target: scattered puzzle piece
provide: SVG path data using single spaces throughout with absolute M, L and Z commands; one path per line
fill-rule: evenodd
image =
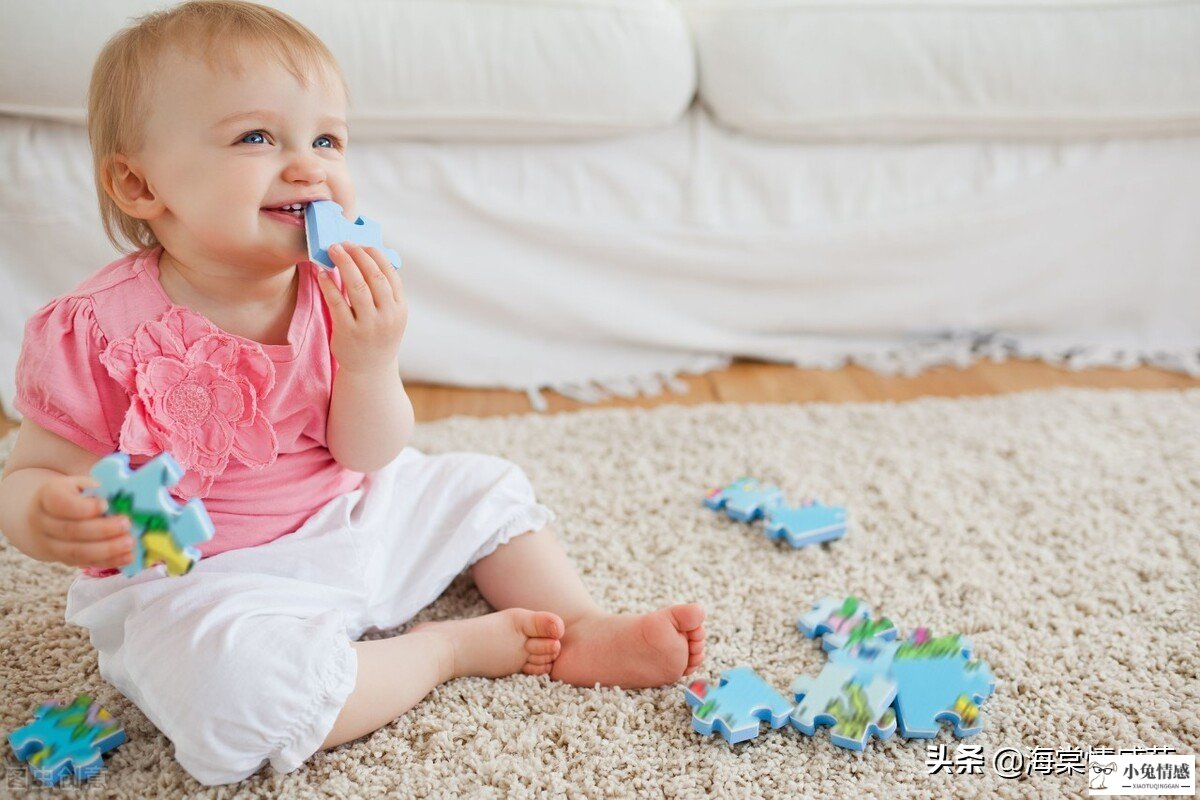
M 709 490 L 704 499 L 704 505 L 713 510 L 724 510 L 729 517 L 737 521 L 749 522 L 765 514 L 767 510 L 783 502 L 783 491 L 774 485 L 762 485 L 756 478 L 742 477 L 724 487 L 717 487 Z
M 42 704 L 35 712 L 35 720 L 11 733 L 8 738 L 11 748 L 18 759 L 26 762 L 32 774 L 45 784 L 54 785 L 72 771 L 77 781 L 87 780 L 100 771 L 103 765 L 103 754 L 122 744 L 127 739 L 119 722 L 88 695 L 80 693 L 68 707 L 56 700 Z
M 800 617 L 796 626 L 808 638 L 822 637 L 823 648 L 828 651 L 839 649 L 848 645 L 873 638 L 892 641 L 898 634 L 890 619 L 872 620 L 870 608 L 852 595 L 840 600 L 832 597 L 823 598 L 813 605 L 812 610 Z
M 989 668 L 981 661 L 970 658 L 971 648 L 969 640 L 959 634 L 933 638 L 922 627 L 898 645 L 891 666 L 891 674 L 897 685 L 896 711 L 899 728 L 904 738 L 932 738 L 936 736 L 943 720 L 952 722 L 955 737 L 974 736 L 983 729 L 985 719 L 977 706 L 994 692 L 996 681 Z
M 983 730 L 983 718 L 978 705 L 994 692 L 995 680 L 986 664 L 971 659 L 973 648 L 969 638 L 961 635 L 933 637 L 925 627 L 916 628 L 904 642 L 895 642 L 896 630 L 888 619 L 872 621 L 870 609 L 851 596 L 840 601 L 826 597 L 815 604 L 812 611 L 801 617 L 798 627 L 809 638 L 823 635 L 823 647 L 831 652 L 830 662 L 852 669 L 856 680 L 868 681 L 876 677 L 887 677 L 896 684 L 895 708 L 898 728 L 904 738 L 934 738 L 942 720 L 951 721 L 955 737 L 971 736 Z
M 885 740 L 898 730 L 904 738 L 931 738 L 937 735 L 942 721 L 951 721 L 956 738 L 980 733 L 985 721 L 978 705 L 995 691 L 996 681 L 987 665 L 973 658 L 971 639 L 960 635 L 933 637 L 925 627 L 916 628 L 904 641 L 896 641 L 896 628 L 888 619 L 872 620 L 871 609 L 852 596 L 840 599 L 825 596 L 798 620 L 797 627 L 809 638 L 821 637 L 830 659 L 818 677 L 796 677 L 791 689 L 796 704 L 786 716 L 791 725 L 809 736 L 820 726 L 832 726 L 831 741 L 839 746 L 862 751 L 872 736 Z M 786 702 L 750 668 L 742 667 L 723 673 L 719 686 L 711 687 L 703 680 L 692 682 L 684 696 L 693 710 L 693 728 L 708 736 L 716 729 L 732 744 L 759 736 L 761 720 L 777 729 Z
M 806 735 L 813 735 L 819 725 L 832 725 L 831 740 L 835 745 L 862 751 L 872 734 L 881 739 L 888 739 L 896 729 L 896 717 L 890 706 L 896 695 L 896 683 L 879 675 L 867 681 L 857 679 L 854 666 L 829 662 L 817 678 L 797 677 L 791 687 L 797 704 L 790 717 L 791 724 Z
M 769 538 L 776 540 L 783 538 L 794 548 L 835 540 L 845 536 L 847 514 L 844 508 L 824 505 L 816 501 L 811 501 L 798 506 L 776 505 L 766 511 L 765 527 L 764 531 Z
M 333 270 L 335 266 L 328 253 L 328 246 L 348 241 L 367 247 L 378 247 L 394 268 L 398 269 L 402 263 L 396 251 L 383 246 L 381 230 L 378 223 L 368 218 L 359 216 L 353 223 L 346 219 L 341 206 L 333 201 L 312 201 L 305 208 L 305 221 L 307 245 L 310 260 Z
M 786 725 L 793 706 L 750 668 L 739 667 L 724 671 L 717 686 L 712 686 L 703 680 L 693 681 L 684 693 L 688 705 L 693 707 L 693 729 L 707 736 L 717 730 L 732 745 L 758 736 L 761 722 L 766 722 L 772 730 Z
M 134 545 L 132 562 L 119 570 L 128 577 L 158 563 L 164 563 L 170 576 L 187 574 L 201 555 L 194 546 L 211 539 L 215 530 L 201 500 L 194 497 L 181 507 L 167 491 L 183 477 L 184 471 L 170 454 L 162 453 L 132 473 L 129 468 L 129 456 L 119 451 L 99 460 L 90 473 L 101 485 L 84 493 L 107 498 L 108 504 L 107 515 L 121 514 L 130 518 Z

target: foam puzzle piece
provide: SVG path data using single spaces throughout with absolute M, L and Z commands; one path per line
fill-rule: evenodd
M 381 229 L 377 222 L 361 216 L 352 222 L 345 218 L 342 207 L 334 201 L 312 201 L 305 207 L 305 222 L 307 246 L 310 260 L 332 270 L 335 266 L 327 250 L 332 244 L 350 241 L 364 246 L 379 248 L 394 268 L 399 269 L 401 261 L 397 251 L 383 247 Z
M 723 672 L 717 685 L 713 686 L 703 680 L 694 681 L 686 688 L 685 697 L 688 705 L 693 707 L 693 729 L 707 737 L 715 731 L 721 733 L 729 743 L 734 744 L 759 736 L 761 722 L 766 722 L 771 730 L 787 724 L 793 705 L 777 692 L 749 667 L 738 667 Z
M 773 485 L 764 485 L 756 479 L 748 477 L 742 477 L 723 487 L 716 487 L 708 491 L 704 499 L 704 504 L 710 509 L 719 511 L 723 508 L 728 516 L 735 520 L 748 522 L 762 516 L 771 508 L 782 503 L 784 499 L 782 490 Z
M 766 510 L 764 532 L 769 538 L 776 540 L 783 538 L 794 548 L 840 539 L 846 534 L 847 516 L 845 508 L 824 505 L 814 500 L 797 506 L 777 505 Z
M 987 665 L 972 658 L 973 646 L 969 638 L 961 635 L 933 637 L 925 627 L 916 628 L 903 642 L 895 641 L 896 630 L 889 620 L 872 621 L 870 609 L 850 596 L 841 601 L 826 596 L 798 621 L 798 627 L 807 637 L 823 636 L 823 645 L 830 654 L 830 663 L 850 670 L 854 680 L 863 684 L 880 677 L 893 681 L 896 689 L 894 706 L 898 731 L 905 738 L 933 738 L 938 734 L 941 721 L 950 721 L 955 736 L 960 738 L 977 734 L 983 729 L 985 719 L 978 706 L 995 691 L 995 679 Z
M 184 471 L 170 454 L 162 453 L 135 471 L 130 471 L 128 454 L 117 452 L 101 458 L 91 470 L 91 475 L 101 483 L 99 487 L 86 490 L 85 494 L 104 497 L 108 502 L 107 515 L 121 514 L 130 518 L 134 544 L 132 562 L 119 570 L 129 578 L 146 568 L 163 562 L 170 576 L 185 575 L 201 557 L 195 546 L 211 539 L 214 533 L 213 524 L 201 500 L 194 497 L 181 507 L 167 491 L 183 477 Z
M 897 631 L 890 619 L 872 620 L 872 609 L 853 595 L 840 599 L 826 596 L 817 601 L 810 611 L 800 617 L 797 623 L 798 629 L 808 638 L 822 637 L 822 645 L 826 651 L 836 650 L 851 644 L 874 638 L 889 641 L 896 639 Z
M 906 738 L 933 738 L 938 734 L 941 720 L 952 722 L 954 735 L 959 738 L 978 734 L 984 728 L 984 716 L 978 706 L 995 691 L 996 679 L 986 664 L 970 657 L 972 649 L 968 638 L 957 635 L 932 637 L 925 628 L 918 628 L 902 643 L 898 644 L 889 670 L 898 687 L 895 707 L 900 734 Z
M 881 739 L 888 739 L 896 730 L 896 715 L 890 707 L 896 695 L 896 685 L 894 681 L 878 675 L 868 680 L 859 680 L 854 666 L 830 661 L 816 679 L 802 676 L 795 679 L 792 686 L 793 695 L 797 703 L 789 719 L 792 725 L 806 735 L 814 735 L 818 726 L 832 725 L 831 741 L 838 746 L 861 751 L 873 735 Z
M 70 772 L 78 781 L 88 780 L 103 768 L 103 754 L 122 744 L 127 739 L 122 726 L 112 715 L 86 694 L 79 694 L 69 706 L 54 700 L 42 704 L 35 711 L 35 720 L 9 734 L 9 744 L 18 759 L 25 762 L 34 776 L 45 784 L 55 785 Z

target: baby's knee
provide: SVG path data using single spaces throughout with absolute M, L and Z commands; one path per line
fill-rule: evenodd
M 130 697 L 173 744 L 177 762 L 203 785 L 218 785 L 241 781 L 269 762 L 278 772 L 291 772 L 317 751 L 355 685 L 356 657 L 335 613 L 326 619 L 301 620 L 279 616 L 265 616 L 234 621 L 202 633 L 194 631 L 172 643 L 170 656 L 161 645 L 139 648 L 142 655 L 128 670 Z M 140 643 L 132 636 L 126 646 L 136 648 Z
M 488 454 L 465 452 L 456 452 L 433 457 L 441 461 L 438 465 L 442 484 L 454 487 L 461 496 L 472 496 L 478 500 L 496 498 L 519 502 L 534 502 L 534 492 L 531 482 L 522 468 L 515 463 L 504 458 Z

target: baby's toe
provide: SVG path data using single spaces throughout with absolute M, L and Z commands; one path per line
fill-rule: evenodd
M 701 664 L 703 660 L 705 641 L 702 628 L 700 628 L 700 635 L 695 637 L 688 636 L 688 649 L 689 655 L 687 665 L 684 674 L 687 675 L 694 671 Z
M 557 640 L 563 636 L 565 626 L 562 619 L 557 615 L 550 612 L 537 612 L 533 615 L 531 623 L 525 630 L 526 635 L 532 637 L 539 637 Z
M 698 604 L 693 603 L 673 606 L 669 610 L 676 629 L 682 633 L 689 633 L 701 628 L 705 617 L 704 608 Z
M 553 667 L 553 662 L 542 664 L 536 664 L 527 662 L 522 669 L 522 673 L 530 675 L 538 675 L 549 674 Z
M 525 647 L 528 654 L 535 655 L 548 655 L 552 657 L 557 655 L 561 648 L 561 640 L 554 638 L 530 638 L 526 640 Z

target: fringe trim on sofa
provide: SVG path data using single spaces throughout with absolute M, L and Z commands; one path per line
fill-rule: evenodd
M 547 390 L 555 392 L 565 397 L 584 403 L 593 404 L 616 397 L 627 398 L 659 396 L 666 391 L 676 394 L 687 394 L 688 385 L 678 377 L 682 374 L 700 374 L 728 367 L 732 358 L 712 355 L 708 356 L 690 357 L 687 364 L 672 371 L 603 379 L 585 382 L 567 382 L 542 385 L 525 389 L 533 410 L 541 412 L 548 410 L 548 404 L 542 393 Z
M 929 338 L 888 348 L 850 354 L 831 363 L 823 359 L 795 359 L 797 367 L 836 368 L 846 363 L 854 363 L 882 374 L 912 376 L 932 367 L 950 365 L 965 368 L 980 360 L 1002 363 L 1010 359 L 1037 360 L 1071 370 L 1081 370 L 1105 367 L 1132 369 L 1144 365 L 1157 367 L 1194 377 L 1200 377 L 1200 347 L 1152 350 L 1106 345 L 1051 345 L 1023 342 L 1019 337 L 995 332 L 958 331 L 942 333 Z
M 848 364 L 857 364 L 880 374 L 912 376 L 934 367 L 950 365 L 963 369 L 980 360 L 1002 363 L 1010 359 L 1038 360 L 1071 370 L 1082 370 L 1103 367 L 1132 369 L 1145 364 L 1200 378 L 1200 347 L 1148 351 L 1108 345 L 1054 346 L 1024 343 L 1017 337 L 996 332 L 957 331 L 936 334 L 917 340 L 859 350 L 849 347 L 841 353 L 810 353 L 784 361 L 802 368 L 837 369 Z M 582 403 L 594 404 L 617 397 L 627 398 L 659 396 L 666 391 L 684 395 L 689 387 L 677 377 L 681 374 L 699 374 L 729 366 L 732 358 L 713 355 L 698 357 L 674 371 L 582 382 L 551 383 L 525 389 L 533 410 L 546 412 L 548 404 L 542 392 L 549 390 Z

